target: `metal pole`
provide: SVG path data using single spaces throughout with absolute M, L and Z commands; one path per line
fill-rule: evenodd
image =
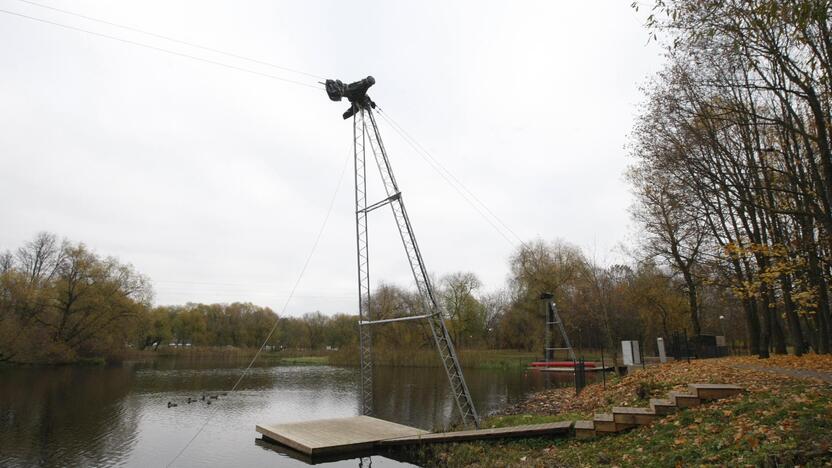
M 690 351 L 689 346 L 687 333 L 685 327 L 684 331 L 685 351 L 687 362 L 690 363 Z
M 601 352 L 601 365 L 602 369 L 601 371 L 602 373 L 603 387 L 606 388 L 606 369 L 604 357 L 604 348 L 602 345 Z
M 640 345 L 639 348 L 641 364 L 643 369 L 645 368 L 645 363 L 643 350 L 643 346 Z
M 353 115 L 354 133 L 355 204 L 357 256 L 359 300 L 359 321 L 372 321 L 370 313 L 370 290 L 367 210 L 366 157 L 366 139 L 364 117 L 362 110 Z M 361 398 L 361 411 L 363 415 L 373 415 L 373 387 L 372 334 L 370 327 L 359 327 Z
M 554 357 L 552 339 L 553 318 L 551 313 L 551 309 L 549 304 L 550 298 L 547 298 L 541 295 L 540 305 L 544 315 L 545 324 L 544 331 L 544 349 L 543 358 L 544 362 L 550 362 L 554 360 Z
M 581 359 L 574 363 L 575 379 L 576 395 L 580 393 L 580 392 L 585 386 L 586 375 L 585 374 L 585 363 L 583 357 Z

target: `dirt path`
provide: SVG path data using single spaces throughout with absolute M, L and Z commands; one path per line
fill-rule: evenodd
M 756 371 L 773 373 L 783 375 L 800 378 L 809 378 L 818 379 L 828 383 L 832 384 L 832 373 L 828 372 L 824 372 L 805 369 L 795 369 L 779 367 L 758 366 L 746 364 L 733 364 L 733 367 L 741 369 L 748 369 Z

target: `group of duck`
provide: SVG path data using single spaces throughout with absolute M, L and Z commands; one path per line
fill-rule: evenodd
M 207 395 L 203 393 L 200 399 L 188 397 L 186 401 L 187 404 L 195 403 L 201 401 L 205 401 L 207 405 L 211 405 L 211 400 L 217 400 L 221 396 L 227 396 L 227 392 L 223 392 L 215 395 Z M 168 408 L 177 407 L 178 404 L 168 400 L 167 406 Z

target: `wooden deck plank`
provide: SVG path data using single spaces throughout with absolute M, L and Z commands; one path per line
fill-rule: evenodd
M 613 407 L 612 411 L 614 418 L 614 422 L 617 424 L 625 424 L 646 425 L 652 423 L 658 416 L 652 408 L 632 407 Z
M 700 405 L 701 401 L 698 396 L 694 394 L 690 394 L 679 392 L 670 392 L 669 397 L 674 404 L 679 408 L 687 408 Z
M 438 433 L 431 433 L 422 435 L 394 438 L 380 441 L 379 445 L 385 446 L 398 445 L 408 445 L 416 443 L 444 443 L 502 438 L 511 438 L 534 437 L 545 435 L 552 435 L 569 434 L 572 425 L 572 421 L 559 422 L 496 428 L 458 431 Z
M 591 438 L 596 436 L 595 426 L 594 421 L 588 420 L 579 420 L 574 422 L 574 426 L 576 438 L 580 439 L 584 439 Z
M 678 408 L 672 400 L 668 399 L 650 399 L 650 406 L 657 414 L 662 415 L 667 415 L 675 412 Z
M 655 415 L 655 412 L 651 408 L 639 407 L 612 407 L 612 414 L 628 414 L 651 415 Z
M 594 422 L 590 420 L 577 420 L 579 421 L 575 421 L 574 426 L 575 429 L 590 430 L 594 430 Z

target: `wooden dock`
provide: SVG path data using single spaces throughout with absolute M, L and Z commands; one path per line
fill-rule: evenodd
M 699 404 L 703 401 L 725 398 L 744 393 L 744 388 L 735 385 L 702 383 L 689 385 L 689 393 L 670 392 L 667 399 L 650 399 L 650 407 L 613 407 L 611 413 L 596 414 L 592 420 L 558 422 L 497 428 L 432 433 L 419 429 L 366 416 L 360 416 L 285 424 L 256 426 L 256 430 L 263 435 L 263 439 L 256 441 L 257 445 L 314 464 L 325 458 L 332 461 L 383 452 L 387 457 L 406 452 L 394 448 L 435 443 L 451 443 L 495 439 L 541 437 L 566 437 L 589 438 L 623 431 L 652 424 L 670 414 Z
M 572 421 L 519 426 L 435 433 L 366 416 L 320 420 L 287 424 L 271 425 L 257 425 L 256 430 L 267 440 L 276 442 L 312 459 L 321 457 L 348 456 L 382 448 L 397 447 L 435 443 L 445 443 L 493 439 L 550 436 L 567 436 L 571 433 Z
M 344 418 L 319 420 L 286 424 L 272 425 L 257 425 L 255 430 L 267 438 L 310 456 L 326 455 L 361 452 L 375 447 L 380 440 L 429 434 L 427 431 L 366 416 L 356 416 Z

